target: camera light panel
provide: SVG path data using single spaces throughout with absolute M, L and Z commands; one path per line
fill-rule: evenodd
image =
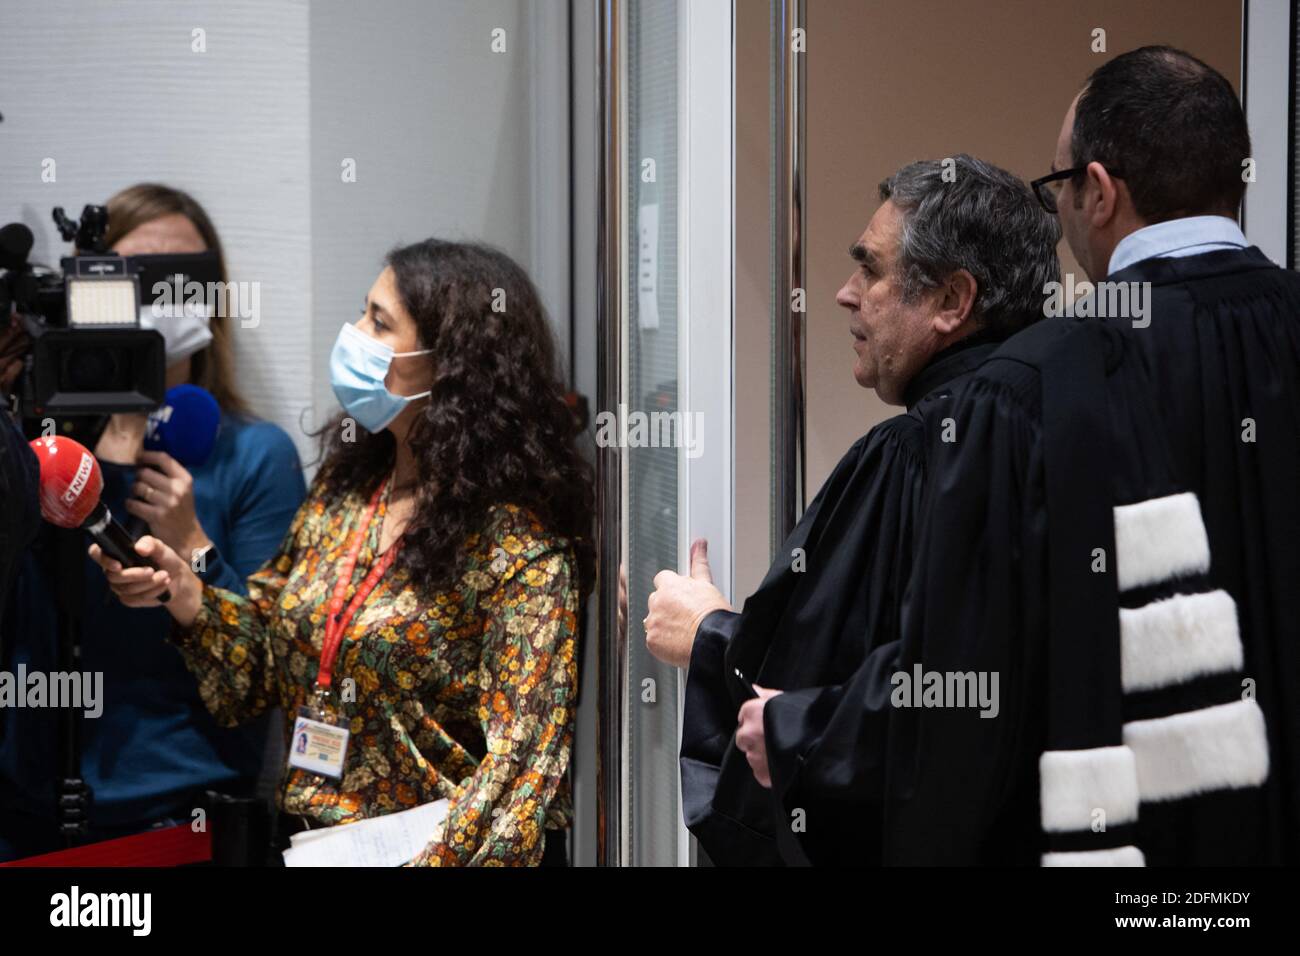
M 116 326 L 138 326 L 138 287 L 134 277 L 115 276 L 102 278 L 70 277 L 67 281 L 67 305 L 68 327 L 73 328 Z

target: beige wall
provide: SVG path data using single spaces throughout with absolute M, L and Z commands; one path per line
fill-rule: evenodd
M 770 563 L 771 422 L 770 191 L 771 160 L 769 3 L 765 0 L 735 0 L 735 126 L 734 385 L 736 404 L 734 491 L 734 602 L 738 603 L 756 588 Z
M 808 483 L 810 498 L 846 449 L 871 426 L 897 412 L 857 386 L 852 377 L 853 354 L 845 316 L 833 298 L 852 267 L 845 252 L 875 211 L 878 181 L 906 162 L 967 151 L 1030 179 L 1048 172 L 1063 113 L 1089 71 L 1117 53 L 1153 42 L 1185 48 L 1239 82 L 1241 41 L 1239 0 L 1201 0 L 1191 10 L 1186 0 L 1091 0 L 1086 4 L 1055 0 L 808 0 L 807 106 L 808 368 Z M 765 0 L 736 0 L 736 490 L 735 592 L 738 599 L 754 590 L 769 562 L 770 458 L 770 76 L 769 3 Z M 1092 30 L 1105 29 L 1107 53 L 1092 53 Z M 1076 268 L 1062 243 L 1065 270 Z
M 1199 56 L 1237 83 L 1240 72 L 1241 8 L 1239 0 L 1142 0 L 1090 0 L 1085 4 L 1060 0 L 1001 0 L 975 3 L 959 0 L 808 0 L 808 391 L 808 488 L 817 489 L 847 447 L 872 425 L 895 412 L 855 384 L 851 374 L 853 355 L 844 312 L 834 304 L 834 294 L 852 269 L 845 252 L 877 208 L 877 183 L 894 169 L 910 161 L 969 152 L 1030 180 L 1048 172 L 1063 114 L 1089 71 L 1117 53 L 1154 42 L 1177 46 Z M 1092 30 L 1106 29 L 1107 53 L 1091 53 Z M 1075 268 L 1063 243 L 1064 268 Z

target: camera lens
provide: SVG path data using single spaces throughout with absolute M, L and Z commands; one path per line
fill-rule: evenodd
M 123 389 L 120 360 L 116 350 L 103 348 L 73 348 L 64 353 L 60 378 L 60 390 L 74 392 L 113 391 Z

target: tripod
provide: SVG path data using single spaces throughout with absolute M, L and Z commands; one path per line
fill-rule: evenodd
M 78 673 L 81 665 L 81 635 L 85 609 L 85 534 L 79 529 L 66 529 L 49 526 L 53 548 L 53 566 L 57 572 L 52 578 L 57 588 L 57 669 L 63 673 Z M 56 782 L 56 810 L 59 832 L 69 848 L 84 840 L 88 834 L 90 806 L 93 798 L 92 787 L 82 778 L 80 753 L 82 710 L 76 706 L 66 706 L 59 713 L 59 755 L 61 776 Z

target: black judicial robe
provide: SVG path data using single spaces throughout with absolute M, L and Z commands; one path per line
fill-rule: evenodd
M 1300 422 L 1300 279 L 1251 248 L 1140 262 L 1109 279 L 1151 283 L 1150 326 L 1135 329 L 1130 319 L 1047 319 L 1011 339 L 960 387 L 947 408 L 957 440 L 945 441 L 929 428 L 925 452 L 929 473 L 899 640 L 876 646 L 846 685 L 777 697 L 766 706 L 769 758 L 803 773 L 816 727 L 836 728 L 841 779 L 854 781 L 858 829 L 876 837 L 885 864 L 1180 865 L 1295 863 L 1300 859 Z M 918 665 L 926 672 L 999 674 L 998 716 L 984 719 L 968 707 L 892 707 L 890 676 Z
M 1152 283 L 1151 327 L 1127 329 L 1127 339 L 1143 360 L 1176 481 L 1198 496 L 1211 554 L 1209 581 L 1232 596 L 1244 659 L 1241 669 L 1192 682 L 1186 693 L 1208 701 L 1242 693 L 1242 677 L 1249 679 L 1264 719 L 1268 743 L 1268 780 L 1259 788 L 1215 789 L 1196 799 L 1162 799 L 1142 806 L 1141 841 L 1149 863 L 1300 863 L 1300 275 L 1274 265 L 1259 249 L 1253 247 L 1180 258 L 1156 258 L 1137 263 L 1110 277 L 1111 281 Z M 1126 712 L 1140 717 L 1160 707 L 1158 692 L 1126 698 Z M 1214 679 L 1229 685 L 1222 694 L 1212 690 Z
M 698 628 L 687 680 L 680 760 L 684 818 L 716 865 L 780 864 L 777 836 L 807 843 L 787 849 L 793 860 L 874 862 L 879 856 L 878 834 L 855 825 L 854 780 L 841 773 L 842 758 L 852 741 L 835 739 L 805 755 L 799 781 L 774 761 L 779 793 L 809 817 L 808 830 L 791 839 L 774 826 L 779 810 L 773 793 L 758 786 L 743 754 L 734 746 L 737 713 L 746 696 L 734 671 L 765 688 L 793 690 L 841 684 L 855 672 L 872 646 L 896 640 L 903 591 L 911 569 L 911 552 L 926 471 L 923 450 L 926 420 L 940 414 L 953 387 L 990 355 L 999 344 L 978 333 L 935 356 L 906 390 L 908 412 L 881 423 L 853 445 L 830 475 L 777 556 L 765 579 L 740 612 L 713 612 Z M 796 741 L 802 751 L 816 743 L 812 737 Z

